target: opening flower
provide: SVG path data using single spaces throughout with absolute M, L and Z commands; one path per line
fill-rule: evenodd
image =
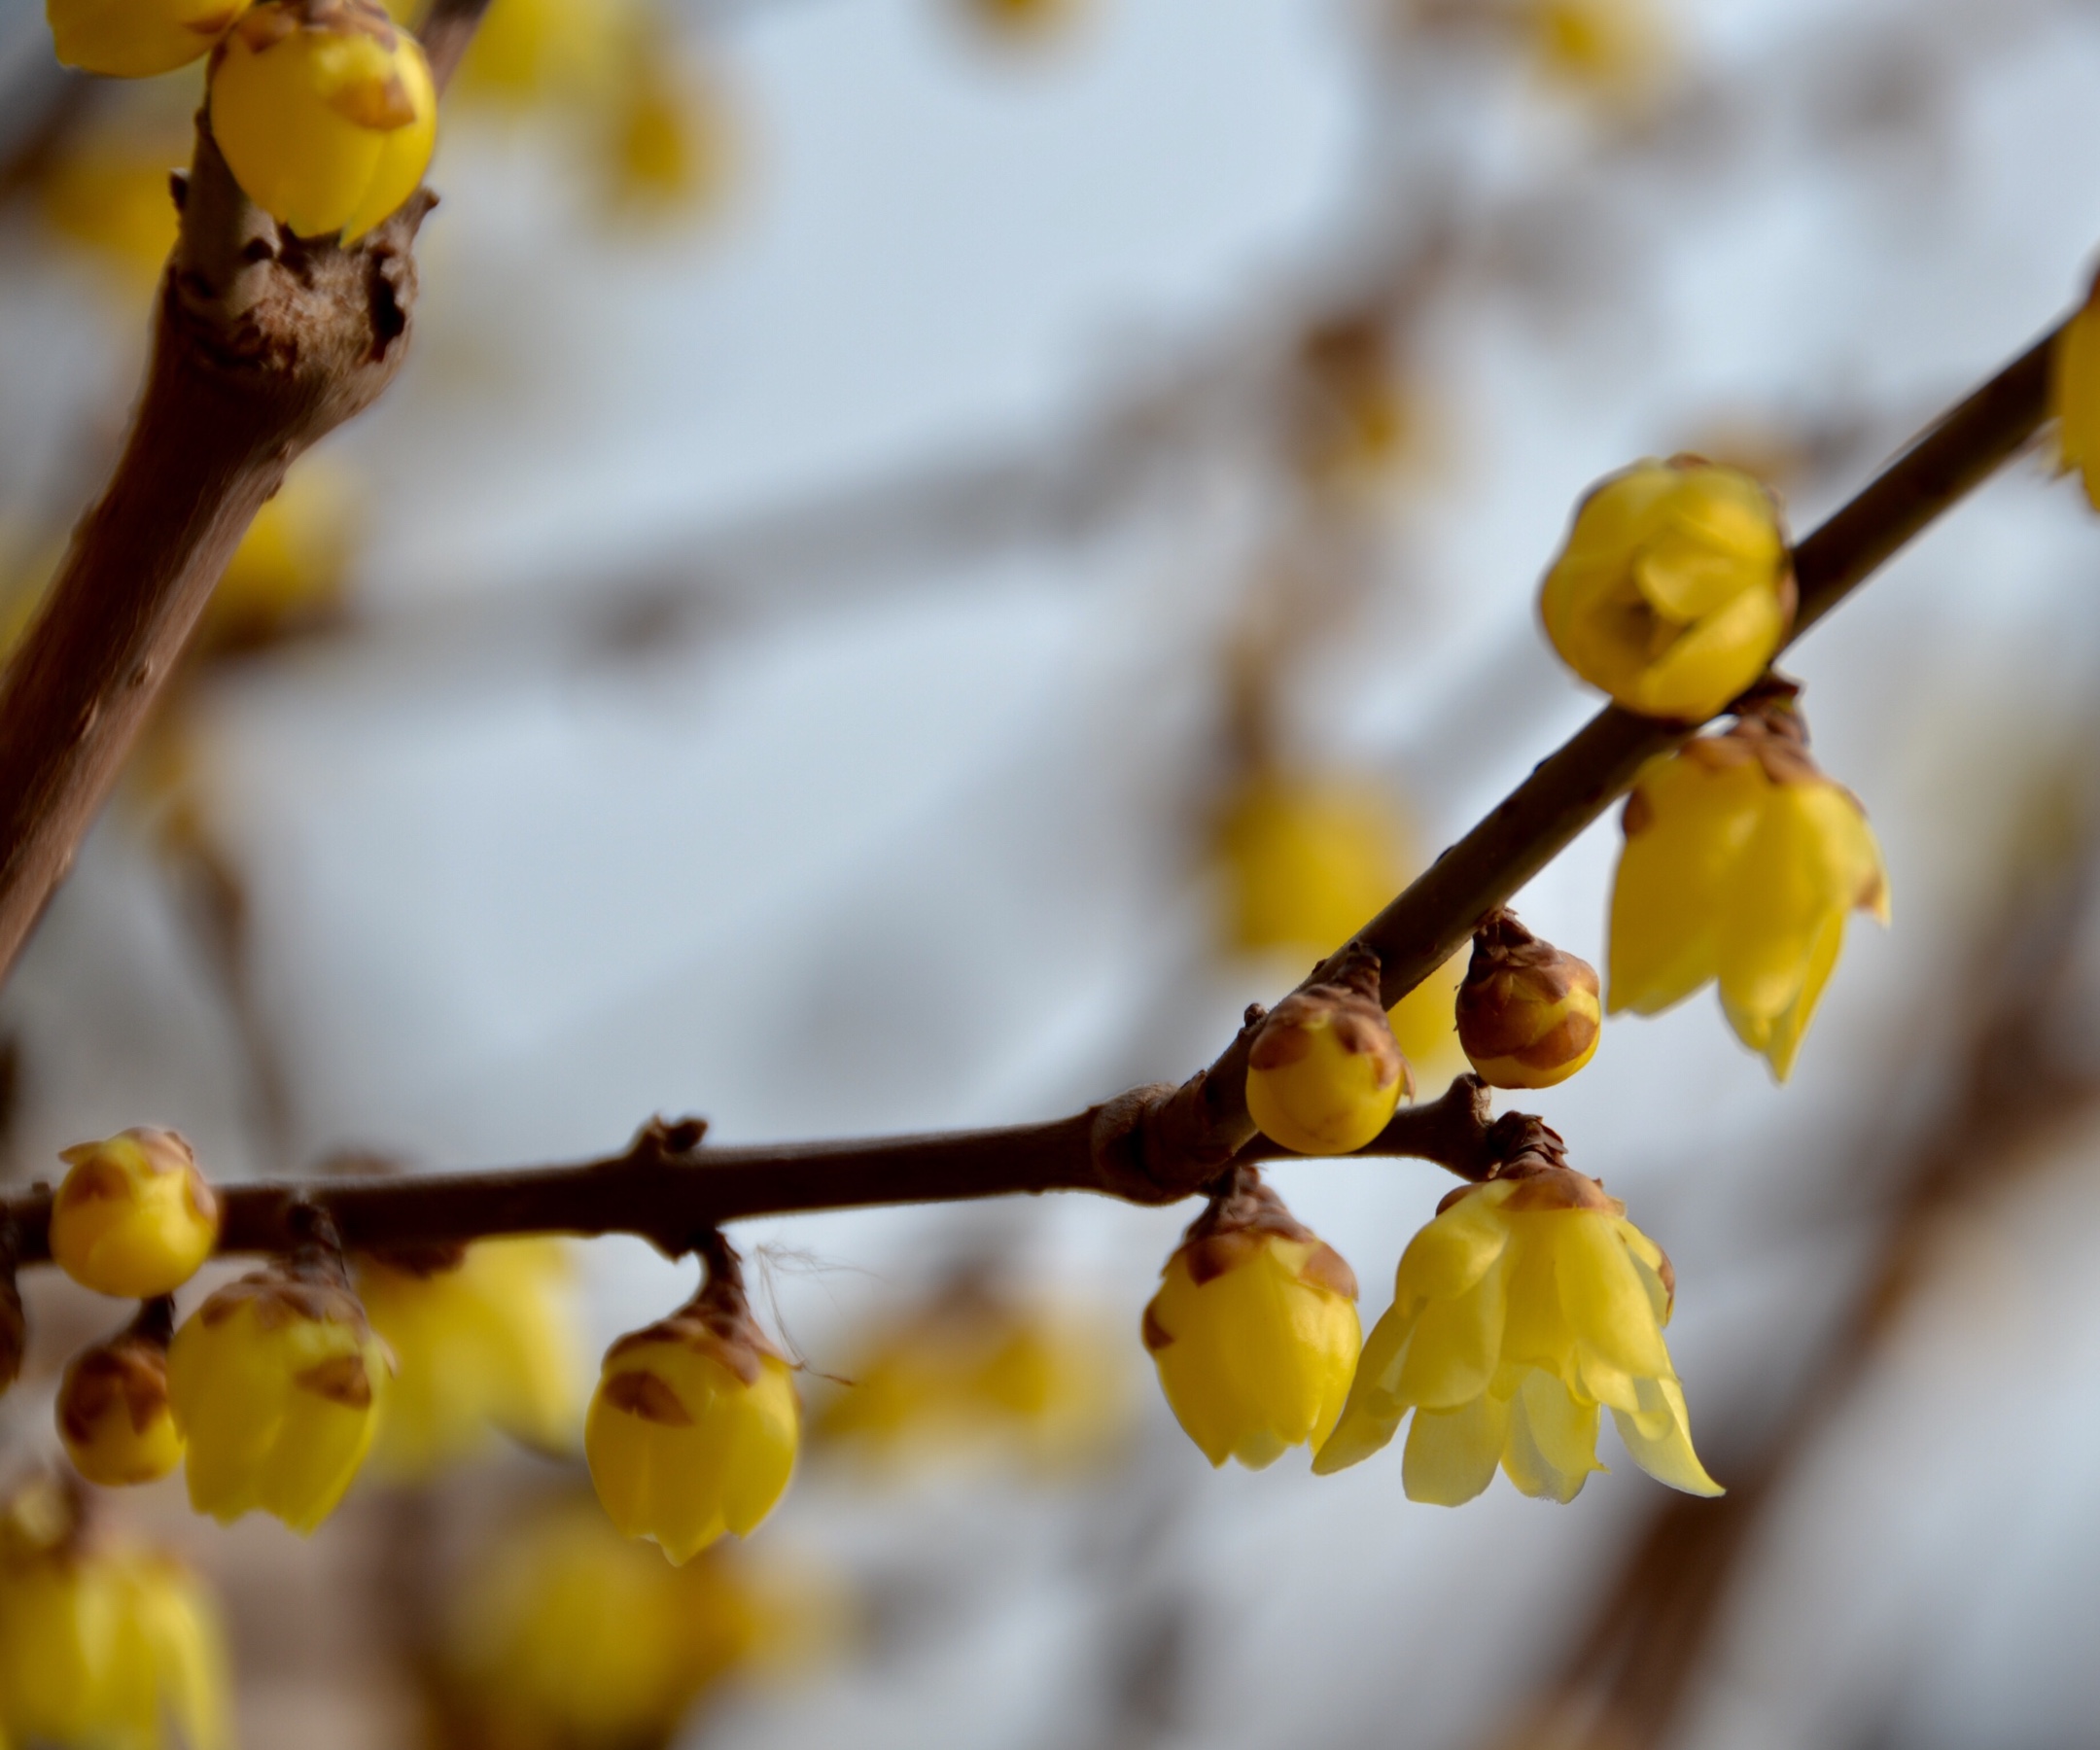
M 1684 1399 L 1661 1332 L 1671 1312 L 1674 1282 L 1668 1260 L 1596 1182 L 1562 1165 L 1558 1137 L 1539 1125 L 1532 1143 L 1489 1181 L 1454 1191 L 1402 1255 L 1392 1303 L 1368 1339 L 1347 1405 L 1313 1462 L 1323 1475 L 1352 1465 L 1386 1446 L 1412 1411 L 1402 1480 L 1411 1500 L 1456 1506 L 1481 1494 L 1500 1467 L 1525 1495 L 1571 1501 L 1593 1469 L 1600 1409 L 1608 1408 L 1627 1450 L 1643 1469 L 1671 1487 L 1698 1495 L 1720 1493 L 1692 1448 Z
M 1161 1286 L 1144 1312 L 1142 1330 L 1166 1396 L 1183 1429 L 1215 1467 L 1234 1457 L 1249 1469 L 1265 1468 L 1290 1447 L 1322 1440 L 1342 1410 L 1360 1346 L 1355 1278 L 1343 1258 L 1296 1220 L 1253 1168 L 1242 1168 L 1228 1193 L 1210 1203 L 1166 1264 Z
M 1721 711 L 1761 675 L 1793 622 L 1798 599 L 1791 557 L 1776 503 L 1763 485 L 1745 474 L 1688 456 L 1664 462 L 1644 461 L 1599 483 L 1579 507 L 1568 541 L 1542 583 L 1541 614 L 1554 647 L 1574 671 L 1628 710 L 1652 717 L 1699 722 Z
M 238 18 L 247 0 L 46 0 L 57 60 L 88 73 L 139 79 L 170 71 L 204 55 Z
M 1857 798 L 1825 776 L 1808 755 L 1801 716 L 1783 701 L 1768 701 L 1745 714 L 1726 734 L 1697 739 L 1645 768 L 1623 812 L 1626 841 L 1613 889 L 1609 952 L 1609 1010 L 1655 1014 L 1716 980 L 1729 1023 L 1745 1044 L 1766 1056 L 1776 1078 L 1786 1079 L 1841 949 L 1847 916 L 1856 909 L 1888 921 L 1888 887 L 1879 848 Z

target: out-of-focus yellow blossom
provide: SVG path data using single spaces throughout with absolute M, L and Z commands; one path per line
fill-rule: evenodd
M 672 1317 L 622 1338 L 608 1351 L 586 1421 L 585 1449 L 594 1486 L 612 1523 L 627 1536 L 653 1539 L 673 1563 L 682 1563 L 728 1531 L 745 1536 L 766 1517 L 788 1485 L 799 1440 L 799 1408 L 789 1367 L 767 1344 L 750 1315 L 733 1265 L 711 1267 L 708 1281 L 693 1301 Z
M 1410 1411 L 1414 1413 L 1403 1458 L 1403 1485 L 1410 1499 L 1458 1505 L 1484 1491 L 1499 1464 L 1521 1492 L 1570 1501 L 1594 1468 L 1600 1407 L 1607 1407 L 1634 1461 L 1668 1486 L 1701 1495 L 1721 1492 L 1692 1450 L 1684 1399 L 1661 1333 L 1672 1310 L 1674 1280 L 1666 1258 L 1594 1181 L 1559 1164 L 1557 1138 L 1539 1126 L 1541 1140 L 1488 1182 L 1454 1191 L 1402 1254 L 1393 1302 L 1368 1338 L 1345 1410 L 1313 1461 L 1323 1475 L 1352 1465 L 1387 1445 Z
M 298 1259 L 242 1278 L 214 1292 L 175 1334 L 169 1352 L 169 1385 L 177 1421 L 188 1443 L 186 1474 L 191 1505 L 224 1522 L 261 1508 L 299 1532 L 310 1532 L 334 1510 L 372 1445 L 392 1364 L 335 1259 L 305 1252 Z
M 1249 1469 L 1265 1468 L 1291 1447 L 1324 1440 L 1340 1413 L 1356 1364 L 1361 1338 L 1354 1275 L 1341 1256 L 1296 1220 L 1253 1169 L 1241 1169 L 1229 1194 L 1210 1203 L 1164 1267 L 1161 1286 L 1145 1310 L 1141 1335 L 1159 1372 L 1162 1388 L 1182 1428 L 1215 1467 L 1234 1457 Z
M 375 1468 L 393 1477 L 424 1478 L 481 1450 L 492 1428 L 545 1451 L 573 1448 L 581 1420 L 584 1378 L 571 1262 L 561 1242 L 543 1238 L 485 1241 L 448 1258 L 359 1258 L 356 1284 L 371 1325 L 394 1353 L 397 1371 L 372 1458 Z
M 1670 36 L 1653 0 L 1531 0 L 1528 13 L 1535 57 L 1542 72 L 1551 82 L 1591 96 L 1615 109 L 1635 106 L 1654 94 L 1673 60 Z
M 99 1142 L 80 1144 L 60 1152 L 70 1168 L 53 1200 L 50 1231 L 52 1258 L 75 1280 L 103 1294 L 141 1299 L 170 1293 L 191 1278 L 216 1245 L 220 1219 L 219 1202 L 199 1172 L 188 1142 L 172 1132 L 140 1126 Z
M 638 7 L 633 0 L 500 0 L 487 14 L 459 71 L 458 94 L 517 109 L 563 98 L 592 98 L 610 92 L 618 75 L 620 46 L 636 31 Z M 409 24 L 412 8 L 405 0 L 392 9 L 401 23 Z
M 698 1698 L 726 1675 L 791 1653 L 804 1632 L 801 1602 L 718 1549 L 677 1568 L 613 1530 L 590 1502 L 564 1499 L 540 1508 L 494 1538 L 458 1595 L 443 1648 L 444 1701 L 466 1742 L 509 1750 L 631 1750 L 667 1743 Z
M 422 50 L 370 0 L 261 0 L 228 32 L 211 65 L 209 95 L 211 129 L 240 189 L 298 236 L 337 234 L 351 242 L 386 219 L 415 191 L 432 157 L 436 136 L 437 96 Z
M 1715 979 L 1731 1025 L 1745 1044 L 1766 1056 L 1777 1079 L 1786 1079 L 1841 948 L 1847 915 L 1857 908 L 1888 921 L 1888 889 L 1879 847 L 1855 796 L 1824 776 L 1807 754 L 1799 716 L 1773 708 L 1743 717 L 1724 735 L 1698 738 L 1643 770 L 1624 810 L 1625 844 L 1613 891 L 1609 954 L 1609 1011 L 1660 1012 Z
M 2057 422 L 2059 452 L 2064 469 L 2077 471 L 2090 505 L 2100 510 L 2100 275 L 2096 278 L 2085 301 L 2058 336 L 2051 355 L 2050 410 Z
M 35 1535 L 22 1537 L 23 1516 L 13 1516 L 0 1563 L 0 1723 L 10 1743 L 80 1750 L 159 1750 L 178 1742 L 186 1750 L 222 1750 L 230 1745 L 228 1669 L 216 1610 L 204 1589 L 176 1562 L 154 1554 L 100 1546 L 78 1525 L 77 1507 L 61 1506 L 56 1515 L 34 1514 Z
M 1125 1425 L 1131 1397 L 1121 1348 L 1109 1332 L 1075 1312 L 1017 1302 L 973 1274 L 874 1336 L 847 1370 L 851 1384 L 832 1395 L 811 1418 L 812 1434 L 894 1457 L 936 1457 L 946 1460 L 1010 1453 L 1049 1469 L 1083 1461 L 1106 1450 Z
M 55 1406 L 57 1427 L 69 1457 L 84 1479 L 103 1487 L 127 1487 L 152 1482 L 171 1472 L 182 1460 L 184 1444 L 169 1402 L 167 1352 L 173 1303 L 162 1297 L 148 1303 L 133 1328 L 76 1356 L 66 1370 Z
M 1384 787 L 1349 777 L 1303 777 L 1263 769 L 1238 789 L 1221 814 L 1214 841 L 1217 866 L 1226 886 L 1225 923 L 1228 941 L 1238 951 L 1298 961 L 1330 953 L 1392 900 L 1422 864 L 1405 822 Z M 1426 1077 L 1448 1076 L 1461 1065 L 1452 1001 L 1467 962 L 1462 950 L 1391 1008 L 1388 1021 L 1405 1057 Z
M 178 221 L 170 191 L 169 172 L 180 155 L 172 149 L 157 152 L 150 142 L 88 142 L 59 158 L 41 180 L 38 192 L 39 212 L 46 226 L 59 237 L 87 251 L 117 273 L 126 287 L 142 291 L 157 281 L 174 246 Z
M 1297 1153 L 1321 1155 L 1350 1152 L 1370 1142 L 1388 1123 L 1402 1096 L 1414 1094 L 1412 1074 L 1378 999 L 1377 959 L 1355 952 L 1331 982 L 1311 986 L 1286 998 L 1263 1022 L 1252 1043 L 1245 1085 L 1248 1112 L 1265 1137 Z
M 47 0 L 46 9 L 59 61 L 93 74 L 132 78 L 147 77 L 170 71 L 204 55 L 239 16 L 246 0 Z
M 1532 935 L 1507 911 L 1498 911 L 1483 922 L 1475 936 L 1471 964 L 1455 1002 L 1460 1040 L 1475 1069 L 1491 1087 L 1535 1089 L 1553 1086 L 1580 1071 L 1594 1054 L 1602 1032 L 1598 977 L 1589 963 Z
M 729 101 L 716 74 L 685 57 L 656 30 L 641 37 L 604 115 L 604 163 L 614 207 L 632 218 L 696 211 L 717 206 L 734 179 L 737 134 Z
M 1692 457 L 1639 463 L 1598 484 L 1579 507 L 1568 540 L 1541 586 L 1541 617 L 1558 651 L 1575 672 L 1630 711 L 1664 718 L 1699 722 L 1721 711 L 1760 676 L 1793 622 L 1798 598 L 1791 556 L 1775 501 L 1757 480 Z
M 344 475 L 320 457 L 308 456 L 291 472 L 280 491 L 260 509 L 215 588 L 197 635 L 196 647 L 205 653 L 253 648 L 323 618 L 338 606 L 352 549 L 354 494 Z

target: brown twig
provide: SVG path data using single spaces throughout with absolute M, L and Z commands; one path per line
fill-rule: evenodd
M 435 198 L 423 191 L 356 246 L 295 238 L 241 194 L 200 113 L 192 169 L 175 182 L 181 230 L 160 290 L 148 372 L 127 440 L 103 497 L 83 518 L 45 603 L 0 681 L 0 976 L 11 966 L 100 806 L 243 533 L 299 453 L 377 399 L 407 352 L 415 290 L 412 239 Z M 462 53 L 486 0 L 442 0 L 435 70 L 441 82 Z

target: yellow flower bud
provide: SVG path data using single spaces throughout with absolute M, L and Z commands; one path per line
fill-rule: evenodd
M 205 54 L 241 13 L 245 0 L 46 0 L 57 60 L 87 72 L 119 77 L 148 77 L 175 69 Z
M 746 1536 L 767 1516 L 788 1485 L 799 1439 L 799 1409 L 788 1366 L 767 1344 L 751 1318 L 734 1267 L 715 1265 L 700 1295 L 674 1316 L 622 1338 L 608 1351 L 586 1421 L 585 1450 L 594 1486 L 612 1523 L 625 1535 L 654 1540 L 673 1563 L 682 1563 L 727 1531 Z
M 573 1273 L 561 1242 L 542 1238 L 485 1241 L 451 1256 L 359 1258 L 356 1283 L 369 1321 L 396 1358 L 396 1376 L 371 1461 L 386 1476 L 423 1478 L 479 1452 L 493 1429 L 545 1451 L 573 1449 L 581 1416 L 583 1356 L 577 1334 Z
M 1522 1493 L 1571 1501 L 1593 1469 L 1600 1408 L 1608 1408 L 1635 1463 L 1670 1487 L 1704 1496 L 1721 1492 L 1693 1452 L 1684 1399 L 1661 1333 L 1672 1311 L 1674 1280 L 1667 1259 L 1594 1181 L 1561 1165 L 1558 1138 L 1538 1125 L 1533 1143 L 1488 1182 L 1454 1191 L 1402 1254 L 1393 1302 L 1368 1338 L 1347 1405 L 1313 1463 L 1322 1475 L 1340 1470 L 1385 1447 L 1412 1410 L 1402 1482 L 1411 1500 L 1456 1506 L 1484 1491 L 1499 1465 Z
M 392 1363 L 335 1260 L 314 1251 L 219 1289 L 182 1325 L 170 1347 L 168 1369 L 172 1405 L 188 1445 L 186 1471 L 191 1505 L 224 1522 L 262 1509 L 299 1532 L 310 1532 L 334 1509 L 356 1475 L 373 1440 Z
M 502 1529 L 471 1572 L 447 1626 L 441 1661 L 445 1702 L 476 1728 L 444 1740 L 527 1749 L 667 1744 L 700 1694 L 752 1659 L 770 1625 L 743 1571 L 718 1553 L 674 1568 L 654 1552 L 616 1534 L 593 1503 L 562 1497 Z
M 1228 1195 L 1211 1203 L 1166 1264 L 1161 1286 L 1145 1310 L 1141 1331 L 1170 1405 L 1185 1432 L 1215 1467 L 1232 1457 L 1250 1469 L 1265 1468 L 1290 1447 L 1322 1441 L 1340 1414 L 1361 1345 L 1354 1278 L 1345 1260 L 1295 1220 L 1253 1169 L 1241 1169 Z
M 1793 622 L 1798 599 L 1790 552 L 1775 502 L 1760 483 L 1733 471 L 1681 456 L 1668 462 L 1644 461 L 1599 483 L 1580 506 L 1565 546 L 1543 581 L 1540 609 L 1547 632 L 1563 661 L 1628 710 L 1658 718 L 1700 722 L 1723 709 L 1760 676 Z
M 1745 716 L 1724 735 L 1697 739 L 1645 768 L 1625 807 L 1626 841 L 1612 893 L 1609 958 L 1609 1010 L 1656 1014 L 1716 979 L 1729 1022 L 1745 1044 L 1767 1056 L 1776 1078 L 1785 1080 L 1841 949 L 1846 916 L 1857 908 L 1888 921 L 1887 882 L 1877 843 L 1855 796 L 1824 776 L 1807 754 L 1798 714 L 1775 708 Z
M 1455 1002 L 1460 1040 L 1474 1068 L 1489 1085 L 1509 1089 L 1535 1089 L 1553 1086 L 1572 1076 L 1593 1057 L 1601 1034 L 1598 977 L 1591 964 L 1532 935 L 1507 911 L 1498 911 L 1483 922 L 1475 936 L 1471 964 Z
M 1263 1022 L 1253 1041 L 1246 1079 L 1247 1109 L 1260 1131 L 1275 1142 L 1304 1155 L 1348 1154 L 1370 1143 L 1390 1120 L 1403 1094 L 1413 1097 L 1412 1075 L 1379 1001 L 1376 957 L 1358 956 L 1333 983 L 1313 986 L 1286 998 Z
M 331 470 L 326 458 L 309 456 L 300 460 L 277 494 L 259 510 L 214 590 L 193 648 L 212 653 L 256 648 L 296 630 L 320 624 L 338 608 L 352 548 L 352 496 L 341 473 Z
M 617 85 L 606 122 L 605 165 L 614 205 L 630 215 L 659 216 L 717 204 L 732 184 L 736 153 L 736 133 L 731 107 L 716 77 L 704 68 L 681 65 L 669 45 L 647 42 Z
M 229 1750 L 228 1665 L 215 1607 L 200 1585 L 169 1558 L 107 1545 L 82 1533 L 75 1503 L 54 1535 L 36 1548 L 12 1537 L 0 1561 L 0 1741 L 25 1745 L 109 1746 L 116 1750 L 158 1750 L 172 1727 L 187 1750 Z
M 171 1410 L 167 1372 L 167 1348 L 171 1328 L 172 1303 L 164 1298 L 149 1302 L 133 1328 L 74 1357 L 65 1374 L 55 1405 L 56 1423 L 66 1452 L 81 1475 L 91 1483 L 111 1488 L 141 1485 L 169 1474 L 181 1461 L 185 1445 Z
M 436 91 L 421 48 L 370 0 L 260 0 L 224 39 L 210 70 L 209 106 L 212 130 L 230 171 L 247 195 L 300 237 L 340 232 L 345 242 L 354 240 L 386 219 L 416 190 L 432 157 L 436 128 Z
M 2059 453 L 2064 469 L 2078 471 L 2090 506 L 2100 510 L 2100 276 L 2084 303 L 2064 328 L 2051 353 L 2050 409 L 2057 421 Z
M 1395 896 L 1419 862 L 1405 822 L 1387 790 L 1377 785 L 1341 776 L 1306 777 L 1264 771 L 1249 779 L 1227 802 L 1218 821 L 1214 849 L 1225 889 L 1227 936 L 1231 947 L 1249 954 L 1277 950 L 1294 957 L 1325 955 L 1346 940 Z
M 219 1202 L 198 1171 L 190 1145 L 177 1133 L 137 1127 L 102 1141 L 77 1145 L 60 1152 L 70 1168 L 53 1200 L 50 1229 L 51 1254 L 68 1276 L 88 1288 L 114 1296 L 144 1299 L 170 1293 L 192 1276 L 216 1245 L 220 1219 Z
M 178 217 L 170 192 L 169 168 L 184 155 L 173 143 L 156 151 L 157 139 L 86 142 L 55 160 L 40 184 L 37 200 L 42 221 L 55 235 L 90 253 L 130 290 L 140 293 L 157 282 L 176 240 Z

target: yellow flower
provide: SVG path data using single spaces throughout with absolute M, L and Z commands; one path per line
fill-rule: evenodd
M 693 1303 L 664 1321 L 620 1339 L 608 1352 L 586 1420 L 585 1450 L 595 1488 L 611 1520 L 623 1534 L 657 1541 L 673 1563 L 682 1563 L 727 1531 L 745 1536 L 766 1517 L 788 1485 L 799 1441 L 799 1410 L 789 1368 L 765 1343 L 747 1312 L 739 1279 L 718 1268 Z
M 519 109 L 555 97 L 594 95 L 611 89 L 616 79 L 617 46 L 633 32 L 637 8 L 625 0 L 505 0 L 488 11 L 459 72 L 459 94 Z M 411 8 L 404 5 L 396 10 L 403 24 Z
M 1407 1248 L 1397 1269 L 1394 1301 L 1370 1335 L 1343 1414 L 1314 1459 L 1323 1475 L 1354 1464 L 1388 1444 L 1408 1412 L 1415 1412 L 1403 1458 L 1403 1485 L 1411 1500 L 1456 1506 L 1484 1491 L 1499 1465 L 1525 1495 L 1570 1501 L 1594 1468 L 1599 1407 L 1607 1407 L 1634 1461 L 1664 1484 L 1696 1494 L 1719 1494 L 1692 1449 L 1684 1399 L 1661 1332 L 1672 1309 L 1673 1279 L 1667 1260 L 1595 1182 L 1558 1164 L 1558 1139 L 1504 1168 L 1504 1176 L 1455 1192 Z
M 1343 1154 L 1367 1145 L 1389 1122 L 1403 1093 L 1413 1096 L 1412 1076 L 1378 999 L 1377 959 L 1356 952 L 1335 982 L 1312 986 L 1285 998 L 1263 1022 L 1251 1047 L 1245 1087 L 1249 1114 L 1263 1134 L 1285 1148 L 1310 1155 Z
M 47 13 L 58 60 L 87 72 L 119 77 L 148 77 L 172 70 L 204 55 L 240 14 L 246 0 L 47 0 Z
M 2079 472 L 2090 506 L 2100 510 L 2100 276 L 2084 303 L 2064 328 L 2051 353 L 2050 410 L 2058 422 L 2058 440 L 2062 466 Z
M 372 1458 L 376 1468 L 393 1477 L 423 1478 L 480 1450 L 491 1428 L 549 1452 L 572 1447 L 581 1418 L 583 1358 L 577 1333 L 571 1263 L 560 1242 L 541 1239 L 484 1241 L 450 1258 L 359 1258 L 356 1283 L 370 1323 L 393 1352 L 398 1369 Z
M 710 71 L 682 61 L 676 49 L 651 31 L 638 41 L 624 76 L 614 86 L 604 121 L 605 166 L 614 206 L 629 214 L 659 215 L 716 205 L 732 182 L 737 140 L 730 107 L 718 80 Z
M 738 1566 L 716 1553 L 679 1567 L 613 1531 L 594 1505 L 564 1498 L 540 1509 L 496 1535 L 449 1613 L 443 1657 L 446 1701 L 477 1727 L 464 1741 L 507 1746 L 507 1750 L 601 1750 L 667 1742 L 699 1696 L 751 1659 L 773 1628 L 766 1606 Z
M 172 1292 L 193 1274 L 217 1244 L 220 1216 L 218 1201 L 197 1169 L 190 1145 L 175 1132 L 136 1127 L 100 1142 L 80 1144 L 60 1152 L 70 1168 L 53 1200 L 50 1231 L 51 1255 L 73 1279 L 97 1292 L 127 1298 L 148 1298 Z
M 116 1338 L 81 1352 L 67 1368 L 55 1405 L 56 1423 L 66 1452 L 83 1478 L 105 1488 L 145 1484 L 170 1473 L 182 1460 L 184 1444 L 169 1403 L 167 1349 L 172 1303 L 161 1298 L 148 1304 L 136 1326 Z
M 1576 673 L 1631 711 L 1658 718 L 1700 722 L 1722 710 L 1760 676 L 1793 622 L 1797 599 L 1790 553 L 1774 501 L 1757 481 L 1733 471 L 1683 457 L 1637 464 L 1598 484 L 1580 506 L 1568 541 L 1542 585 L 1541 613 L 1555 648 Z
M 76 1503 L 61 1503 L 61 1511 L 34 1543 L 13 1535 L 0 1565 L 0 1723 L 8 1742 L 96 1750 L 160 1750 L 178 1740 L 185 1750 L 225 1750 L 229 1744 L 227 1663 L 216 1610 L 202 1587 L 173 1560 L 144 1552 L 106 1547 L 82 1534 Z
M 1142 1335 L 1177 1421 L 1215 1467 L 1233 1457 L 1251 1470 L 1266 1467 L 1290 1447 L 1324 1440 L 1342 1408 L 1360 1345 L 1355 1279 L 1345 1260 L 1295 1220 L 1252 1169 L 1242 1169 L 1228 1197 L 1212 1202 L 1170 1259 L 1142 1322 Z
M 1225 926 L 1229 947 L 1297 962 L 1331 952 L 1389 903 L 1423 863 L 1406 822 L 1386 788 L 1377 784 L 1342 776 L 1307 777 L 1266 771 L 1251 777 L 1228 802 L 1216 827 L 1213 855 L 1225 888 Z M 1461 1066 L 1452 1003 L 1467 961 L 1462 951 L 1392 1006 L 1387 1018 L 1404 1056 L 1426 1075 L 1447 1075 Z
M 271 1513 L 297 1531 L 310 1532 L 334 1509 L 357 1473 L 372 1442 L 391 1370 L 389 1358 L 336 1263 L 305 1257 L 249 1276 L 213 1293 L 175 1334 L 169 1352 L 169 1383 L 176 1418 L 188 1443 L 186 1471 L 190 1499 L 196 1510 L 228 1522 L 257 1508 Z
M 1533 46 L 1538 64 L 1548 79 L 1620 108 L 1636 104 L 1653 93 L 1671 61 L 1670 41 L 1652 0 L 1534 0 L 1531 12 Z
M 1601 1032 L 1598 978 L 1589 963 L 1532 935 L 1507 911 L 1498 911 L 1483 922 L 1475 936 L 1471 966 L 1455 1002 L 1460 1038 L 1474 1068 L 1489 1085 L 1509 1089 L 1539 1089 L 1561 1083 L 1585 1067 L 1595 1053 Z
M 812 1419 L 812 1432 L 890 1455 L 962 1457 L 1008 1453 L 1051 1469 L 1092 1457 L 1111 1443 L 1124 1425 L 1129 1400 L 1120 1346 L 1087 1318 L 1011 1300 L 977 1274 L 956 1282 L 911 1314 L 878 1332 L 847 1371 L 851 1383 L 834 1394 Z
M 248 196 L 299 236 L 316 237 L 337 232 L 351 242 L 386 219 L 417 189 L 433 153 L 437 96 L 421 48 L 369 0 L 260 0 L 225 38 L 210 69 L 209 104 L 212 131 L 235 179 Z
M 1824 776 L 1807 755 L 1794 713 L 1744 716 L 1727 734 L 1691 741 L 1677 753 L 1653 760 L 1637 781 L 1624 813 L 1626 842 L 1613 892 L 1609 954 L 1609 1010 L 1656 1014 L 1716 979 L 1727 1018 L 1743 1042 L 1767 1057 L 1776 1077 L 1785 1080 L 1840 951 L 1847 913 L 1861 908 L 1887 922 L 1887 884 L 1878 846 L 1856 798 Z

